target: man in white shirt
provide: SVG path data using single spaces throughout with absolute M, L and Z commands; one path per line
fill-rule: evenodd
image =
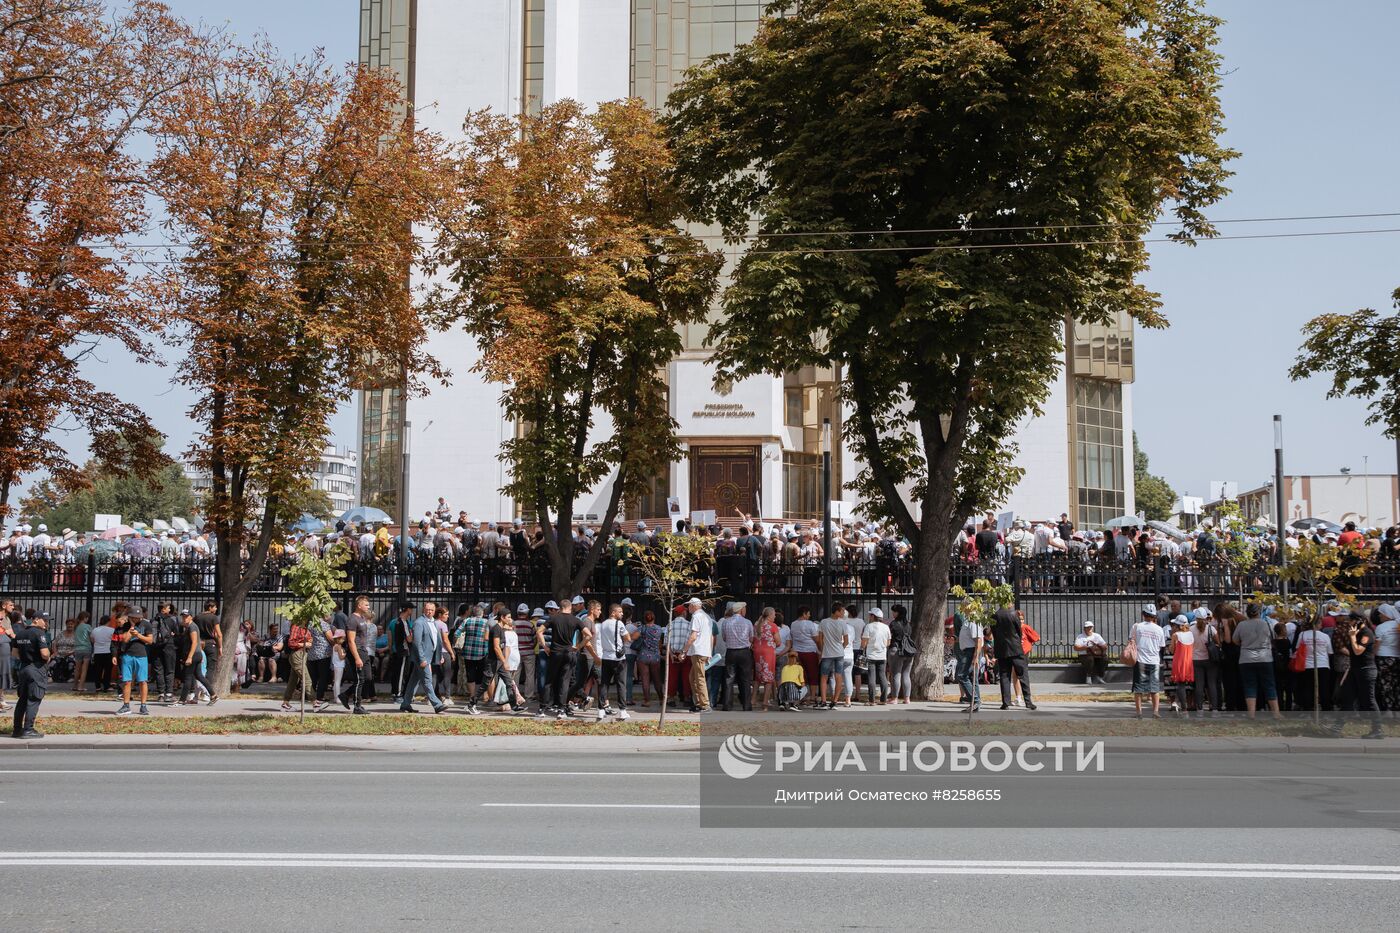
M 874 705 L 876 683 L 880 688 L 880 702 L 883 706 L 890 703 L 888 678 L 886 671 L 887 654 L 891 636 L 890 628 L 883 620 L 883 611 L 877 607 L 869 612 L 869 621 L 863 630 L 861 640 L 867 665 L 867 705 Z
M 1084 674 L 1086 684 L 1105 684 L 1104 676 L 1106 672 L 1107 654 L 1107 642 L 1094 630 L 1094 622 L 1085 620 L 1082 634 L 1076 638 L 1074 646 L 1079 658 Z
M 1141 719 L 1143 695 L 1150 695 L 1153 718 L 1160 718 L 1160 702 L 1161 680 L 1160 671 L 1161 653 L 1166 643 L 1166 636 L 1163 629 L 1157 622 L 1157 607 L 1151 603 L 1143 605 L 1142 620 L 1131 628 L 1129 638 L 1136 647 L 1137 655 L 1133 677 L 1133 691 L 1136 713 Z
M 691 687 L 694 707 L 699 712 L 709 711 L 709 693 L 705 674 L 706 666 L 712 654 L 712 620 L 703 609 L 703 604 L 699 598 L 692 598 L 688 604 L 691 612 L 690 625 L 690 632 L 685 645 L 684 651 L 690 662 Z
M 979 663 L 984 649 L 985 637 L 981 626 L 974 622 L 964 621 L 958 632 L 958 656 L 956 676 L 964 699 L 969 705 L 962 710 L 970 713 L 980 711 L 980 684 L 978 676 Z

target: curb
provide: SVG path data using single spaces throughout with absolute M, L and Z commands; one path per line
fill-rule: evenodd
M 261 736 L 114 736 L 66 735 L 0 744 L 2 749 L 48 750 L 163 751 L 210 750 L 389 752 L 547 751 L 555 753 L 631 753 L 692 752 L 701 750 L 701 737 L 575 736 Z M 1120 754 L 1187 755 L 1204 753 L 1217 754 L 1400 755 L 1400 742 L 1326 739 L 1220 737 L 1216 739 L 1184 740 L 1180 737 L 1104 737 L 1105 751 Z M 1063 740 L 1094 740 L 1095 736 L 990 736 L 980 737 L 926 735 L 927 739 L 944 741 L 1003 742 Z

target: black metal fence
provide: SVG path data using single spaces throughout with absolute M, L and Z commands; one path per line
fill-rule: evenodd
M 951 564 L 952 584 L 968 587 L 979 577 L 1010 585 L 1027 622 L 1041 634 L 1037 658 L 1071 657 L 1073 643 L 1087 619 L 1116 647 L 1125 640 L 1144 603 L 1164 598 L 1211 605 L 1223 599 L 1240 600 L 1256 591 L 1273 592 L 1277 583 L 1264 566 L 1240 568 L 1223 561 L 1171 561 L 1161 558 L 1127 564 L 1057 554 L 1049 557 Z M 198 613 L 206 599 L 220 599 L 213 560 L 134 560 L 91 554 L 77 563 L 44 560 L 0 561 L 0 596 L 46 611 L 58 624 L 84 610 L 97 617 L 119 601 L 155 610 L 163 601 Z M 429 599 L 451 606 L 476 602 L 539 607 L 550 599 L 548 565 L 538 560 L 515 561 L 508 556 L 429 559 L 418 556 L 401 575 L 394 559 L 353 561 L 345 567 L 353 588 L 345 593 L 347 609 L 354 595 L 367 594 L 376 613 L 388 609 L 401 594 L 419 603 Z M 717 601 L 744 600 L 752 615 L 770 606 L 791 620 L 804 605 L 817 614 L 825 612 L 822 567 L 722 556 L 697 570 L 711 585 L 702 595 Z M 914 573 L 908 557 L 846 560 L 830 569 L 833 598 L 863 613 L 872 607 L 910 606 Z M 664 619 L 665 613 L 623 554 L 602 559 L 580 595 L 607 603 L 631 597 L 639 613 L 650 609 Z M 245 615 L 262 632 L 276 619 L 275 608 L 291 601 L 283 574 L 294 558 L 269 559 L 245 604 Z M 1347 586 L 1360 601 L 1395 600 L 1400 594 L 1400 562 L 1373 563 Z

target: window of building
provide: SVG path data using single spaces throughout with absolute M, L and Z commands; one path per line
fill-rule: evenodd
M 1126 507 L 1125 496 L 1122 384 L 1110 381 L 1079 377 L 1074 380 L 1075 402 L 1075 466 L 1080 525 L 1097 529 L 1111 519 L 1123 514 Z
M 820 519 L 822 512 L 822 459 L 820 454 L 812 454 L 785 450 L 783 458 L 784 516 L 790 520 L 809 520 Z
M 522 111 L 533 116 L 539 114 L 543 106 L 544 88 L 545 0 L 524 0 L 523 29 L 523 56 Z
M 804 409 L 803 390 L 799 388 L 788 388 L 785 392 L 784 398 L 785 402 L 785 425 L 793 427 L 802 427 L 804 423 Z

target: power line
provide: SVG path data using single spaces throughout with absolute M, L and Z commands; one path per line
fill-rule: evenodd
M 812 255 L 835 254 L 1002 250 L 1060 247 L 1096 247 L 1179 242 L 1169 237 L 1137 239 L 1055 241 L 973 244 L 946 244 L 911 246 L 819 247 L 745 251 L 742 255 Z M 333 265 L 354 262 L 353 258 L 312 259 L 272 258 L 257 260 L 247 259 L 203 259 L 195 258 L 153 260 L 112 258 L 104 261 L 116 264 L 150 266 L 181 265 L 202 265 L 206 266 L 251 264 L 266 265 Z M 1400 228 L 1374 228 L 1336 231 L 1311 231 L 1233 235 L 1199 238 L 1195 242 L 1206 243 L 1230 240 L 1260 240 L 1386 234 L 1400 233 Z M 476 257 L 464 257 L 459 261 L 488 262 L 562 261 L 588 258 L 621 260 L 636 258 L 631 255 L 611 255 L 601 253 Z
M 1143 226 L 1143 224 L 1105 222 L 1101 223 L 1057 223 L 993 226 L 849 230 L 833 229 L 798 231 L 781 231 L 747 234 L 736 238 L 740 242 L 761 239 L 815 237 L 860 236 L 899 236 L 1064 230 L 1110 229 Z M 1276 223 L 1292 223 L 1306 221 L 1400 218 L 1400 212 L 1382 212 L 1231 218 L 1207 221 L 1212 225 Z M 205 245 L 188 241 L 172 241 L 165 243 L 142 244 L 100 243 L 83 246 L 59 247 L 63 249 L 146 250 L 171 249 L 193 249 Z M 383 245 L 378 241 L 358 241 L 312 242 L 291 241 L 278 244 L 285 247 L 330 246 L 341 248 Z M 659 234 L 655 239 L 728 239 L 724 233 Z M 1176 220 L 1146 222 L 1147 227 L 1176 226 L 1181 222 Z M 557 238 L 511 238 L 518 242 L 555 242 Z M 416 240 L 422 246 L 436 245 L 446 238 Z M 490 238 L 484 242 L 492 242 L 502 238 Z M 1233 237 L 1216 237 L 1212 239 L 1229 239 Z

